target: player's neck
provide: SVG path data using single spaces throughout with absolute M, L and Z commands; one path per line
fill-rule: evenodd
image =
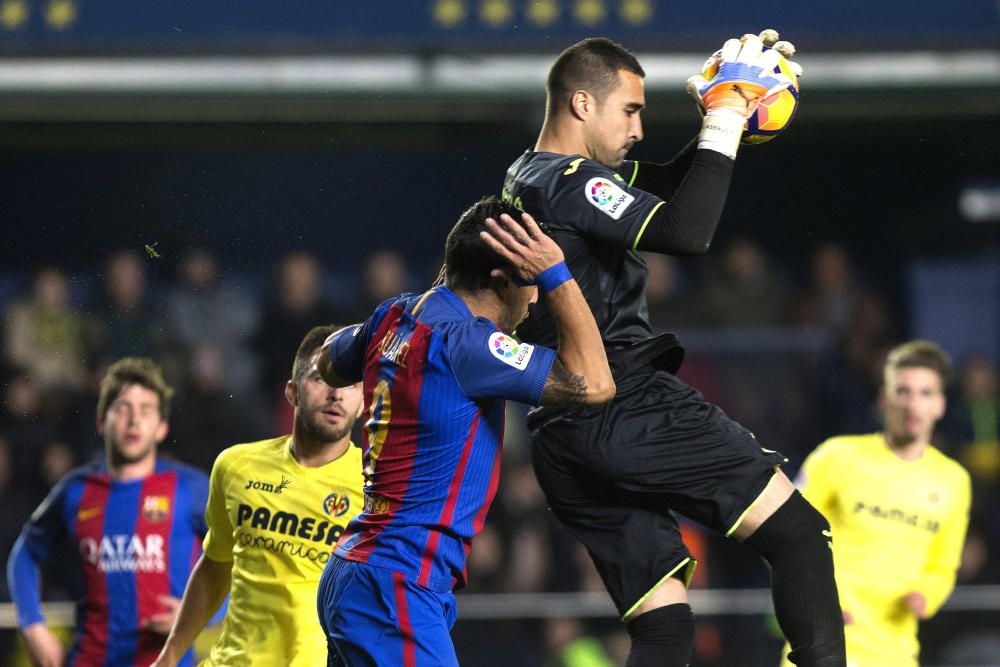
M 902 460 L 907 461 L 914 461 L 920 458 L 929 446 L 931 444 L 926 440 L 909 440 L 909 441 L 886 434 L 886 441 L 891 451 Z
M 302 467 L 321 467 L 341 457 L 350 447 L 350 434 L 334 442 L 326 442 L 317 440 L 293 426 L 293 432 L 291 441 L 289 445 L 292 456 Z
M 534 149 L 537 152 L 547 152 L 566 155 L 582 155 L 589 158 L 586 143 L 575 132 L 566 128 L 564 124 L 551 121 L 547 119 L 540 133 Z
M 156 460 L 156 456 L 153 454 L 138 462 L 117 463 L 108 458 L 108 473 L 109 477 L 116 481 L 125 482 L 133 481 L 147 477 L 155 472 Z
M 483 317 L 502 327 L 502 321 L 505 311 L 504 304 L 492 290 L 483 290 L 474 293 L 458 289 L 451 290 L 465 303 L 474 317 Z

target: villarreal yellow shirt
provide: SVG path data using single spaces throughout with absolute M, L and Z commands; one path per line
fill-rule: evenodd
M 911 591 L 924 594 L 929 614 L 935 614 L 952 591 L 967 528 L 971 497 L 970 476 L 959 464 L 931 446 L 916 460 L 904 461 L 891 450 L 882 434 L 835 437 L 821 444 L 805 461 L 797 483 L 808 500 L 829 519 L 832 529 L 836 578 L 842 607 L 853 616 L 853 623 L 845 627 L 849 667 L 917 667 L 918 661 L 917 618 L 903 605 L 902 598 Z
M 233 446 L 220 454 L 212 469 L 206 517 L 209 530 L 204 541 L 204 555 L 217 562 L 233 562 L 229 605 L 220 635 L 202 666 L 214 667 L 252 665 L 310 666 L 326 664 L 326 640 L 318 620 L 316 598 L 320 576 L 337 540 L 349 522 L 363 507 L 361 450 L 351 445 L 343 456 L 324 466 L 312 468 L 301 466 L 290 453 L 290 435 L 275 439 Z

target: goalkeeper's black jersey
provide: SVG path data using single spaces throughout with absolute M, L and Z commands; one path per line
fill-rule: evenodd
M 675 348 L 678 352 L 664 364 L 672 370 L 679 364 L 681 351 L 672 335 L 651 340 L 655 333 L 649 321 L 645 293 L 648 269 L 636 249 L 651 223 L 655 225 L 662 216 L 658 211 L 667 203 L 662 198 L 634 186 L 640 164 L 626 160 L 618 171 L 577 155 L 566 155 L 528 150 L 508 169 L 502 195 L 546 224 L 565 254 L 567 265 L 578 283 L 593 313 L 613 363 L 648 340 L 643 353 L 627 355 L 631 363 L 648 361 L 665 350 Z M 515 332 L 522 340 L 556 348 L 557 334 L 545 299 L 530 307 L 529 317 Z M 677 199 L 681 188 L 696 189 L 700 192 L 685 192 L 685 201 L 705 201 L 717 196 L 724 197 L 728 179 L 722 184 L 712 183 L 710 178 L 683 183 L 674 194 Z M 687 211 L 697 217 L 700 210 Z

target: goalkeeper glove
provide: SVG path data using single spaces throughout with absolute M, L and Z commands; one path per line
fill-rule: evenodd
M 707 60 L 701 74 L 688 78 L 688 91 L 694 96 L 705 115 L 699 139 L 699 147 L 721 152 L 731 158 L 735 157 L 746 119 L 752 115 L 761 99 L 792 85 L 791 79 L 783 73 L 776 73 L 775 69 L 782 56 L 795 54 L 794 46 L 786 41 L 778 41 L 778 32 L 768 28 L 759 35 L 745 35 L 740 39 L 728 39 L 722 49 Z M 789 62 L 789 69 L 797 76 L 802 72 L 797 64 Z

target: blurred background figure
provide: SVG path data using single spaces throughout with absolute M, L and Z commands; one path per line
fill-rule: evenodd
M 277 432 L 284 433 L 290 432 L 291 416 L 284 394 L 284 388 L 297 346 L 305 332 L 314 326 L 322 324 L 348 324 L 345 317 L 324 294 L 324 273 L 316 257 L 307 252 L 294 252 L 282 257 L 275 270 L 276 284 L 267 294 L 255 342 L 263 365 L 262 374 L 264 393 L 275 408 L 276 414 L 284 415 Z
M 790 321 L 789 302 L 789 291 L 785 286 L 789 281 L 774 261 L 756 241 L 746 237 L 740 237 L 731 241 L 722 253 L 721 267 L 707 271 L 706 283 L 701 299 L 705 323 L 717 326 L 774 326 L 786 324 Z
M 74 309 L 70 301 L 70 291 L 67 278 L 61 269 L 51 266 L 40 269 L 35 275 L 30 296 L 13 304 L 7 315 L 5 350 L 8 362 L 24 369 L 38 385 L 41 392 L 49 399 L 65 398 L 65 394 L 79 390 L 83 383 L 86 370 L 88 332 L 83 315 Z
M 370 315 L 378 305 L 387 299 L 407 291 L 409 281 L 406 261 L 399 252 L 389 249 L 381 249 L 371 253 L 365 258 L 363 273 L 363 291 L 360 302 L 355 306 L 353 321 L 362 321 Z M 430 285 L 422 285 L 417 289 L 426 289 Z
M 97 322 L 99 363 L 107 363 L 125 356 L 148 356 L 155 353 L 163 337 L 162 313 L 151 292 L 143 259 L 138 253 L 130 250 L 122 250 L 112 254 L 105 264 L 103 285 L 91 311 Z
M 177 285 L 172 288 L 167 298 L 167 309 L 175 351 L 175 368 L 185 366 L 183 360 L 191 349 L 198 344 L 211 343 L 219 345 L 225 370 L 224 387 L 233 394 L 248 395 L 258 392 L 259 362 L 251 347 L 252 338 L 257 329 L 260 313 L 253 296 L 223 282 L 216 256 L 206 248 L 192 248 L 182 257 L 179 268 Z
M 811 284 L 802 296 L 798 305 L 798 322 L 804 326 L 813 326 L 822 328 L 838 339 L 845 335 L 850 326 L 853 311 L 859 288 L 853 266 L 846 249 L 841 244 L 834 242 L 824 242 L 817 247 L 813 253 L 810 266 Z

